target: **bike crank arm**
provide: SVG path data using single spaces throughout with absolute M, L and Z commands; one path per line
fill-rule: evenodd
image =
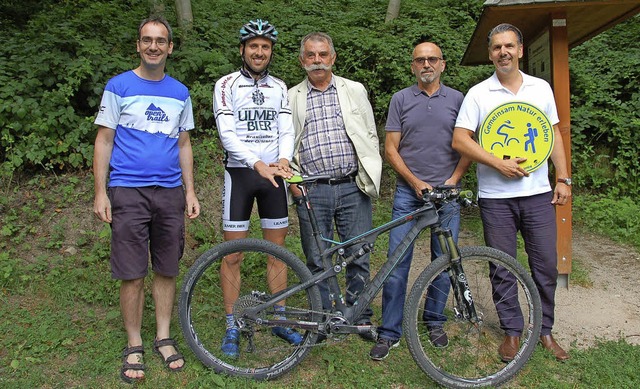
M 256 318 L 251 320 L 259 325 L 271 327 L 279 327 L 279 326 L 298 329 L 311 331 L 316 332 L 320 331 L 320 329 L 324 327 L 324 323 L 315 322 L 309 321 L 291 320 L 283 319 L 279 319 L 267 320 L 269 319 Z
M 357 325 L 335 324 L 330 325 L 332 335 L 333 334 L 365 334 L 370 333 L 378 328 L 374 325 Z

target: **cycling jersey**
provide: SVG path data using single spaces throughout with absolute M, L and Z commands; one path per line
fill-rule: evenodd
M 261 160 L 268 164 L 284 158 L 290 161 L 293 155 L 294 139 L 294 132 L 291 111 L 289 107 L 286 85 L 283 81 L 268 74 L 259 80 L 255 80 L 244 69 L 225 76 L 215 83 L 213 109 L 218 131 L 225 153 L 225 167 L 247 167 L 253 169 L 255 163 Z

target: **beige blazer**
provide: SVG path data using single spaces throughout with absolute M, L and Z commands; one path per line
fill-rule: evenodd
M 363 84 L 333 75 L 335 85 L 337 90 L 340 107 L 347 134 L 354 146 L 358 159 L 358 170 L 356 181 L 358 188 L 372 198 L 379 197 L 382 166 L 382 160 L 379 149 L 379 142 L 372 108 L 368 100 L 367 92 Z M 303 135 L 305 119 L 307 96 L 308 90 L 306 77 L 302 82 L 289 90 L 289 101 L 292 112 L 295 132 L 295 147 L 292 162 L 292 167 L 297 173 L 301 172 L 299 161 L 299 146 Z

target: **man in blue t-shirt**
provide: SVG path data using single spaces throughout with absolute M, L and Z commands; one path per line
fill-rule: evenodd
M 414 48 L 411 69 L 416 78 L 417 83 L 394 94 L 390 104 L 386 126 L 385 151 L 386 158 L 398 175 L 392 214 L 394 220 L 423 206 L 422 192 L 439 185 L 457 185 L 469 166 L 469 160 L 462 158 L 451 146 L 454 124 L 463 99 L 462 93 L 440 83 L 440 77 L 446 66 L 440 47 L 425 41 Z M 413 244 L 402 257 L 398 266 L 384 284 L 382 302 L 382 324 L 378 328 L 378 339 L 369 356 L 375 360 L 383 360 L 388 354 L 390 349 L 397 346 L 402 335 L 402 321 L 409 271 L 413 255 Z M 448 343 L 448 338 L 442 327 L 446 317 L 442 314 L 450 285 L 447 274 L 442 274 L 433 281 L 439 293 L 429 290 L 424 317 L 429 333 L 431 343 L 436 347 L 445 347 Z M 454 239 L 457 240 L 460 220 L 459 204 L 453 203 L 441 206 L 438 211 L 442 226 L 451 229 Z M 390 233 L 388 255 L 392 254 L 416 221 L 394 228 Z M 431 255 L 432 261 L 442 254 L 437 238 L 431 235 Z
M 95 123 L 99 126 L 95 144 L 93 165 L 95 181 L 94 212 L 100 220 L 111 224 L 111 272 L 113 278 L 121 280 L 120 303 L 128 343 L 124 350 L 120 376 L 127 384 L 144 380 L 143 350 L 141 328 L 144 300 L 144 279 L 148 272 L 148 261 L 150 256 L 154 274 L 152 292 L 155 305 L 156 329 L 154 348 L 170 371 L 182 370 L 185 362 L 169 332 L 178 272 L 178 263 L 183 253 L 184 241 L 184 211 L 192 219 L 199 215 L 200 207 L 194 189 L 192 150 L 188 131 L 194 128 L 192 105 L 188 90 L 184 85 L 164 73 L 166 59 L 173 49 L 171 28 L 164 18 L 156 17 L 143 20 L 139 27 L 137 50 L 141 58 L 139 67 L 114 77 L 107 83 Z

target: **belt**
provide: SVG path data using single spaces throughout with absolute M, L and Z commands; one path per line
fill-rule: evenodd
M 339 178 L 321 179 L 316 180 L 317 183 L 322 184 L 335 185 L 347 183 L 354 182 L 357 175 L 357 171 L 347 176 Z

